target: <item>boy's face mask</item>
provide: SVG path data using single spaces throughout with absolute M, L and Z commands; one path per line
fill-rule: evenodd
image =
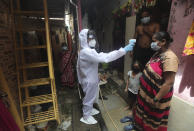
M 148 17 L 143 17 L 141 20 L 142 23 L 145 24 L 149 23 L 150 21 L 150 16 L 146 16 Z

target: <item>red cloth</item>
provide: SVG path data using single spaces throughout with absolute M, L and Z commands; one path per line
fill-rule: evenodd
M 68 48 L 69 51 L 72 51 L 72 37 L 70 33 L 68 32 L 67 31 L 67 36 Z
M 8 110 L 5 106 L 1 99 L 0 100 L 0 131 L 20 131 L 20 130 L 14 120 L 12 116 Z
M 67 86 L 72 87 L 75 85 L 75 82 L 73 70 L 72 60 L 73 56 L 71 55 L 71 51 L 69 50 L 67 51 L 66 52 L 61 54 L 61 59 L 62 57 L 61 62 L 60 68 L 61 74 L 61 82 L 63 86 Z

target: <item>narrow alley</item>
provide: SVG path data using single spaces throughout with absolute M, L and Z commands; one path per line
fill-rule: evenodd
M 0 0 L 0 131 L 194 131 L 194 83 L 193 79 L 194 69 L 194 0 Z

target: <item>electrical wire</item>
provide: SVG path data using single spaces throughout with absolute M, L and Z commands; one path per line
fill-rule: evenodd
M 108 116 L 110 119 L 112 123 L 116 129 L 116 131 L 120 131 L 118 129 L 118 127 L 113 120 L 107 109 L 107 107 L 105 103 L 104 102 L 104 98 L 103 100 L 101 89 L 99 89 L 101 100 L 102 98 L 102 103 L 105 110 L 108 115 Z

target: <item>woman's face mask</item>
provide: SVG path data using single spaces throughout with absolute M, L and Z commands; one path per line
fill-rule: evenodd
M 89 47 L 94 48 L 95 48 L 96 44 L 96 41 L 97 40 L 93 39 L 89 41 Z
M 158 44 L 160 42 L 152 42 L 151 45 L 152 50 L 157 51 L 161 49 L 160 45 L 159 47 Z
M 143 17 L 141 20 L 142 23 L 145 24 L 149 23 L 150 21 L 150 16 L 146 16 L 148 17 Z

